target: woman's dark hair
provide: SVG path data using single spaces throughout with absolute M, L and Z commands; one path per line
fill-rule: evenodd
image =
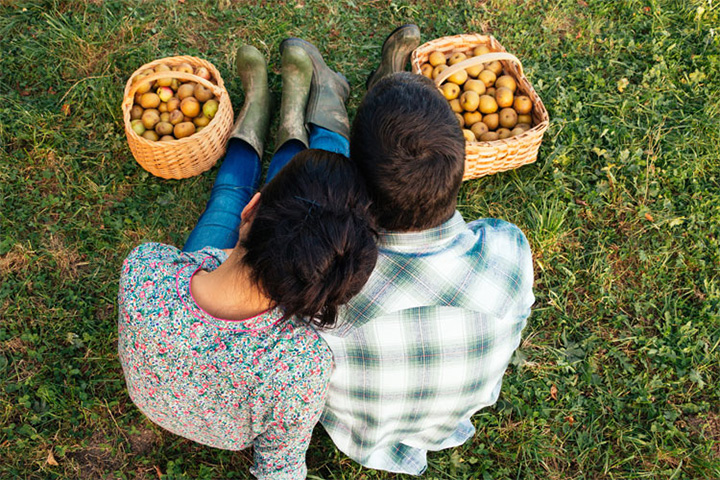
M 420 75 L 404 72 L 383 77 L 365 96 L 355 116 L 350 140 L 352 161 L 357 165 L 365 179 L 373 202 L 372 211 L 380 228 L 396 231 L 415 231 L 436 227 L 448 220 L 454 213 L 464 170 L 465 141 L 457 120 L 449 105 L 432 81 Z
M 371 274 L 377 259 L 376 233 L 369 212 L 369 199 L 364 182 L 356 167 L 345 156 L 322 150 L 309 149 L 298 153 L 261 191 L 260 201 L 254 213 L 247 233 L 240 243 L 245 252 L 242 261 L 252 270 L 252 278 L 268 296 L 282 308 L 286 319 L 294 315 L 305 318 L 322 327 L 332 326 L 336 319 L 338 307 L 346 303 L 361 290 Z

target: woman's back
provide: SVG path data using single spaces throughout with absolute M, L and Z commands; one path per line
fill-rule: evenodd
M 256 452 L 256 475 L 298 464 L 299 470 L 314 425 L 322 409 L 332 362 L 330 350 L 309 325 L 294 318 L 283 320 L 283 313 L 279 307 L 243 321 L 223 320 L 210 316 L 197 305 L 190 290 L 190 279 L 198 270 L 213 271 L 228 258 L 222 250 L 210 248 L 186 254 L 168 245 L 150 243 L 136 247 L 124 262 L 119 291 L 119 352 L 131 398 L 151 420 L 172 432 L 201 443 L 222 449 L 239 450 L 253 444 Z

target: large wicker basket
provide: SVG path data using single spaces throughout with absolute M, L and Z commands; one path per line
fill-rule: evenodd
M 134 157 L 143 168 L 154 175 L 168 179 L 180 179 L 195 176 L 211 168 L 224 153 L 227 141 L 233 125 L 233 112 L 230 100 L 219 72 L 211 63 L 199 58 L 190 56 L 178 56 L 160 59 L 144 65 L 133 73 L 126 84 L 122 106 L 123 116 L 127 140 Z M 193 68 L 204 66 L 209 70 L 217 85 L 193 74 L 176 71 L 165 71 L 148 75 L 143 81 L 150 81 L 170 77 L 186 81 L 193 81 L 201 84 L 212 91 L 219 101 L 218 111 L 213 119 L 203 130 L 185 138 L 172 141 L 153 142 L 138 135 L 131 127 L 130 112 L 134 102 L 135 93 L 142 82 L 133 85 L 134 78 L 142 71 L 164 63 L 172 67 L 182 63 L 189 63 Z
M 442 51 L 446 56 L 458 52 L 469 53 L 469 58 L 446 69 L 434 80 L 439 87 L 447 78 L 460 70 L 476 65 L 497 60 L 501 62 L 505 74 L 512 76 L 517 81 L 517 90 L 531 99 L 533 106 L 532 114 L 533 124 L 531 129 L 519 135 L 500 140 L 486 142 L 482 141 L 466 142 L 466 156 L 464 180 L 476 178 L 516 168 L 536 161 L 539 147 L 544 133 L 548 129 L 549 119 L 547 111 L 541 100 L 524 75 L 520 61 L 505 51 L 504 47 L 492 36 L 476 34 L 465 34 L 455 36 L 443 37 L 426 43 L 417 48 L 412 55 L 412 70 L 416 73 L 421 73 L 421 65 L 427 62 L 430 54 L 435 51 Z M 472 58 L 472 50 L 479 45 L 486 45 L 492 53 Z

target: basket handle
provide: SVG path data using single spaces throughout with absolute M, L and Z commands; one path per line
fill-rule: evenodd
M 518 65 L 520 77 L 524 75 L 522 65 L 519 59 L 510 53 L 504 52 L 492 52 L 489 53 L 469 58 L 453 65 L 443 71 L 434 81 L 437 87 L 439 86 L 448 78 L 459 71 L 474 66 L 485 63 L 501 60 L 510 60 L 514 62 Z
M 162 72 L 155 72 L 143 78 L 135 83 L 130 89 L 126 98 L 133 101 L 135 93 L 141 84 L 145 82 L 151 82 L 163 78 L 176 78 L 181 80 L 194 81 L 211 90 L 216 97 L 220 98 L 223 94 L 223 89 L 203 78 L 196 75 L 177 71 L 166 71 Z

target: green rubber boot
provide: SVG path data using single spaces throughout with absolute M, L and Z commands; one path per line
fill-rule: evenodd
M 243 107 L 238 115 L 230 137 L 244 140 L 257 152 L 259 157 L 263 158 L 264 144 L 270 121 L 271 109 L 271 98 L 267 78 L 267 63 L 262 53 L 253 46 L 245 45 L 238 49 L 236 60 L 237 73 L 241 80 L 245 96 Z
M 417 25 L 411 24 L 406 24 L 394 30 L 386 39 L 383 44 L 381 62 L 377 69 L 368 77 L 365 88 L 369 91 L 382 77 L 392 73 L 404 71 L 407 63 L 412 52 L 420 43 L 420 31 Z
M 275 152 L 289 140 L 298 140 L 308 147 L 308 133 L 305 126 L 305 112 L 310 91 L 310 87 L 313 74 L 313 66 L 311 60 L 305 51 L 297 46 L 290 45 L 282 50 L 281 64 L 282 92 L 280 114 L 280 125 L 276 137 Z
M 320 53 L 316 47 L 307 41 L 297 38 L 288 38 L 283 41 L 280 46 L 281 53 L 291 46 L 297 46 L 304 50 L 312 62 L 313 72 L 309 97 L 305 113 L 305 123 L 319 126 L 339 134 L 348 139 L 350 127 L 345 102 L 349 96 L 350 86 L 343 75 L 330 69 L 325 63 Z

